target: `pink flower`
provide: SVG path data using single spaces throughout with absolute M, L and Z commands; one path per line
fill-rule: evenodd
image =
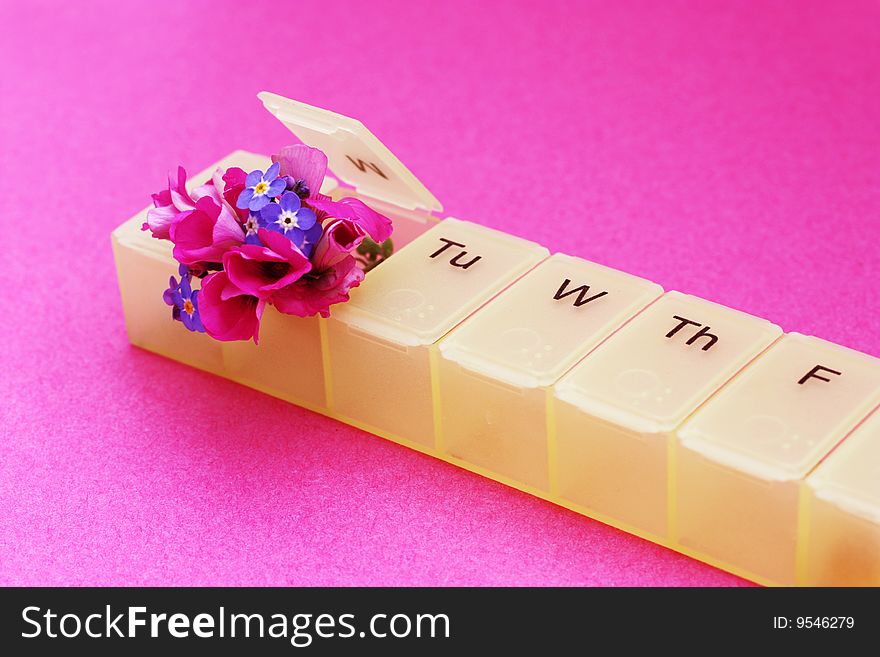
M 213 184 L 209 182 L 194 189 L 192 195 L 187 192 L 186 187 L 187 174 L 183 167 L 179 165 L 176 180 L 169 173 L 168 182 L 168 188 L 152 195 L 154 207 L 147 212 L 147 220 L 142 226 L 142 230 L 150 230 L 154 238 L 162 239 L 170 239 L 170 228 L 175 218 L 182 212 L 193 210 L 197 201 L 201 198 L 214 192 Z
M 170 194 L 166 189 L 152 196 L 154 207 L 148 211 L 146 219 L 142 226 L 141 230 L 150 230 L 154 238 L 161 239 L 169 239 L 169 234 L 170 226 L 173 220 L 179 212 L 173 204 L 172 205 Z
M 304 317 L 319 314 L 326 318 L 330 315 L 329 306 L 349 300 L 349 290 L 359 285 L 364 278 L 364 274 L 351 254 L 364 237 L 363 231 L 355 224 L 347 220 L 339 219 L 329 219 L 312 255 L 312 271 L 295 283 L 280 290 L 272 296 L 272 302 L 280 312 Z
M 352 226 L 351 230 L 358 234 L 359 238 L 354 248 L 362 241 L 364 236 L 368 236 L 377 243 L 381 243 L 390 237 L 393 229 L 391 220 L 373 210 L 361 201 L 354 198 L 343 198 L 336 202 L 323 197 L 308 200 L 308 204 L 323 215 L 333 219 L 343 220 Z
M 312 266 L 308 259 L 290 239 L 280 233 L 260 228 L 257 234 L 263 245 L 245 244 L 226 252 L 223 257 L 223 267 L 231 282 L 246 294 L 252 295 L 263 300 L 269 299 L 276 291 L 294 283 L 311 270 Z
M 226 272 L 220 271 L 207 276 L 202 283 L 199 295 L 199 310 L 202 323 L 207 333 L 213 338 L 224 341 L 247 340 L 253 338 L 254 342 L 258 343 L 259 324 L 265 305 L 265 301 L 261 301 L 257 297 L 246 294 L 230 282 Z
M 248 219 L 249 211 L 246 209 L 239 209 L 236 205 L 239 196 L 245 187 L 246 172 L 240 168 L 236 167 L 230 167 L 224 174 L 219 167 L 214 176 L 213 181 L 216 188 L 220 187 L 218 178 L 220 178 L 224 184 L 223 199 L 230 209 L 239 219 L 243 223 Z
M 321 314 L 325 318 L 330 316 L 329 307 L 334 304 L 347 301 L 350 289 L 359 285 L 364 278 L 364 273 L 352 256 L 348 255 L 322 271 L 307 274 L 295 283 L 276 292 L 272 297 L 272 302 L 279 311 L 283 313 L 305 317 Z
M 280 163 L 280 176 L 287 179 L 287 189 L 295 192 L 302 198 L 317 197 L 326 173 L 328 158 L 321 150 L 300 144 L 285 147 L 279 153 L 272 155 L 272 163 Z
M 216 188 L 211 184 L 203 186 L 213 192 L 198 199 L 193 210 L 180 213 L 172 222 L 169 233 L 170 238 L 174 245 L 173 255 L 181 264 L 194 265 L 205 262 L 221 262 L 224 253 L 231 248 L 244 242 L 244 232 L 238 221 L 225 206 L 215 200 Z
M 311 257 L 312 270 L 293 283 L 277 290 L 271 296 L 271 302 L 280 312 L 304 317 L 319 314 L 326 318 L 330 315 L 329 306 L 349 300 L 349 290 L 359 285 L 365 275 L 352 254 L 367 235 L 375 241 L 382 242 L 390 236 L 392 229 L 391 221 L 374 211 L 357 199 L 347 198 L 335 202 L 325 198 L 310 198 L 306 201 L 324 216 L 323 232 L 315 247 Z
M 161 239 L 169 239 L 170 226 L 173 220 L 184 208 L 179 208 L 174 204 L 173 189 L 177 198 L 184 196 L 191 201 L 185 189 L 186 177 L 186 170 L 182 166 L 178 168 L 178 175 L 176 181 L 169 173 L 168 180 L 168 188 L 151 195 L 154 207 L 148 211 L 146 221 L 142 226 L 142 230 L 150 230 L 154 238 Z

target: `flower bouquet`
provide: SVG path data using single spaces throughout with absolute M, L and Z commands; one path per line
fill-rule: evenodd
M 247 173 L 239 168 L 217 169 L 210 180 L 188 192 L 185 169 L 179 166 L 176 178 L 170 175 L 168 187 L 152 196 L 153 204 L 142 227 L 156 238 L 173 242 L 173 256 L 179 263 L 179 280 L 172 275 L 163 297 L 172 310 L 172 317 L 191 331 L 203 332 L 220 341 L 250 340 L 258 343 L 260 320 L 267 303 L 282 313 L 304 317 L 318 315 L 329 317 L 331 305 L 349 300 L 349 289 L 359 285 L 367 271 L 392 254 L 392 221 L 353 197 L 333 200 L 319 192 L 327 167 L 327 157 L 321 150 L 303 145 L 292 145 L 272 156 L 272 164 L 265 172 L 258 170 Z M 200 289 L 192 288 L 195 280 L 200 280 Z

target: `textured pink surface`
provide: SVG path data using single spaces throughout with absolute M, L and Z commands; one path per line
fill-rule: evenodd
M 237 148 L 267 153 L 291 139 L 253 96 L 264 88 L 363 119 L 455 214 L 771 319 L 783 326 L 880 355 L 880 75 L 880 6 L 876 2 L 634 3 L 461 3 L 214 2 L 2 3 L 0 17 L 0 210 L 6 245 L 0 264 L 0 584 L 742 584 L 741 580 L 588 519 L 253 391 L 132 348 L 126 342 L 109 241 L 110 230 L 141 208 L 178 161 L 195 172 Z

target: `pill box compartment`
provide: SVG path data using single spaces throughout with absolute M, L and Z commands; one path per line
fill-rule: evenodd
M 548 401 L 550 386 L 586 353 L 663 293 L 661 287 L 649 281 L 571 256 L 556 253 L 529 272 L 447 336 L 440 344 L 439 372 L 441 449 L 449 458 L 525 489 L 552 492 L 549 454 Z
M 675 460 L 677 488 L 675 513 L 678 543 L 724 564 L 736 565 L 753 580 L 795 585 L 798 527 L 804 518 L 801 506 L 802 480 L 826 454 L 880 402 L 880 360 L 818 339 L 797 334 L 787 334 L 694 415 L 679 429 Z
M 269 305 L 262 318 L 259 345 L 248 342 L 219 342 L 202 333 L 191 332 L 171 318 L 171 311 L 161 298 L 171 276 L 177 276 L 178 263 L 173 259 L 171 242 L 156 239 L 141 229 L 148 213 L 145 209 L 115 229 L 112 235 L 112 244 L 129 340 L 134 345 L 200 369 L 223 376 L 272 395 L 317 410 L 327 411 L 320 325 L 317 317 L 303 318 L 281 314 Z M 437 220 L 418 213 L 383 205 L 382 209 L 392 220 L 395 227 L 394 240 L 398 250 L 435 224 Z M 268 157 L 238 150 L 188 180 L 191 187 L 209 179 L 216 168 L 239 167 L 247 171 L 266 168 L 270 162 Z M 327 178 L 322 191 L 332 196 L 359 196 L 355 190 L 338 186 L 334 179 Z M 373 205 L 381 205 L 366 198 Z
M 804 531 L 800 537 L 805 545 L 803 552 L 803 578 L 797 583 L 812 586 L 880 586 L 880 408 L 872 416 L 850 434 L 836 450 L 826 458 L 806 480 L 807 507 Z
M 559 494 L 567 503 L 631 531 L 666 541 L 670 536 L 669 518 L 670 454 L 676 426 L 781 335 L 780 328 L 766 321 L 698 298 L 671 291 L 643 311 L 574 367 L 555 387 L 553 402 L 555 411 Z
M 371 273 L 362 286 L 352 292 L 351 299 L 328 320 L 329 367 L 332 386 L 332 408 L 340 417 L 380 434 L 389 434 L 397 439 L 426 447 L 435 447 L 435 376 L 432 370 L 437 358 L 437 341 L 479 307 L 547 256 L 547 250 L 534 243 L 474 224 L 453 219 L 445 219 Z

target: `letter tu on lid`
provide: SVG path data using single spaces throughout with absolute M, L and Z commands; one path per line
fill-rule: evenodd
M 433 390 L 431 352 L 436 342 L 471 313 L 547 256 L 546 249 L 536 244 L 467 222 L 447 218 L 371 272 L 363 285 L 352 291 L 350 302 L 336 307 L 327 324 L 332 409 L 345 419 L 379 433 L 389 433 L 403 440 L 429 447 L 435 447 Z M 469 266 L 459 266 L 452 261 L 466 248 L 458 245 L 467 245 Z

